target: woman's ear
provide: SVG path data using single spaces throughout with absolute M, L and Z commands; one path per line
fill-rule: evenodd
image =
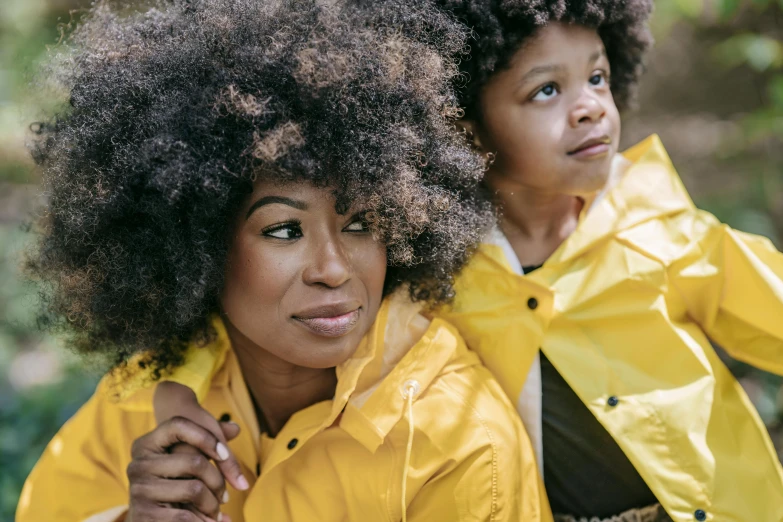
M 462 119 L 455 122 L 460 131 L 464 132 L 467 140 L 477 151 L 483 151 L 483 149 L 476 122 L 474 120 Z

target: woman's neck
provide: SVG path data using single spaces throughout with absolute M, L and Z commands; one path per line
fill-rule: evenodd
M 535 266 L 543 264 L 551 255 L 571 234 L 576 228 L 584 200 L 577 196 L 531 188 L 500 177 L 494 177 L 487 175 L 487 182 L 501 211 L 501 219 L 500 226 L 523 266 Z
M 293 414 L 316 403 L 332 399 L 336 390 L 337 380 L 334 368 L 317 369 L 303 367 L 289 363 L 270 353 L 251 341 L 226 321 L 226 328 L 245 380 L 255 405 L 261 431 L 275 437 Z

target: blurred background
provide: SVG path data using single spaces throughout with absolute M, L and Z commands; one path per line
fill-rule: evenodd
M 696 203 L 735 228 L 764 235 L 783 248 L 783 0 L 657 0 L 653 26 L 657 42 L 641 87 L 640 110 L 624 117 L 624 140 L 626 147 L 654 132 L 661 136 Z M 59 25 L 70 20 L 74 10 L 87 5 L 89 0 L 0 0 L 0 522 L 11 521 L 22 483 L 50 438 L 91 393 L 99 376 L 81 368 L 77 359 L 63 350 L 54 339 L 38 334 L 34 323 L 35 290 L 18 279 L 19 254 L 27 239 L 23 225 L 40 200 L 39 178 L 31 164 L 25 145 L 29 126 L 41 101 L 27 84 L 35 63 L 58 41 Z M 769 428 L 779 452 L 783 456 L 783 379 L 728 360 Z

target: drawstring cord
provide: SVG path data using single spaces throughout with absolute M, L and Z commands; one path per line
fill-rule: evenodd
M 418 382 L 414 380 L 409 380 L 404 383 L 402 393 L 407 402 L 406 407 L 409 425 L 409 429 L 402 480 L 401 493 L 401 500 L 402 522 L 407 522 L 407 507 L 406 503 L 407 489 L 407 479 L 409 470 L 414 434 L 413 399 L 418 393 L 420 388 Z

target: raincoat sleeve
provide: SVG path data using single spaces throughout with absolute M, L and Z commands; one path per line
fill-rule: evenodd
M 100 404 L 106 400 L 96 393 L 58 433 L 51 441 L 25 483 L 17 508 L 16 522 L 115 522 L 124 520 L 129 500 L 128 485 L 125 470 L 130 459 L 129 444 L 122 450 L 123 441 L 129 443 L 123 435 L 123 422 L 109 413 Z M 140 428 L 147 428 L 144 422 L 139 422 Z
M 678 223 L 678 227 L 689 237 L 684 255 L 670 266 L 670 279 L 683 296 L 690 315 L 702 328 L 712 341 L 724 348 L 732 357 L 770 372 L 783 374 L 783 256 L 768 239 L 734 230 L 705 212 L 697 212 Z

